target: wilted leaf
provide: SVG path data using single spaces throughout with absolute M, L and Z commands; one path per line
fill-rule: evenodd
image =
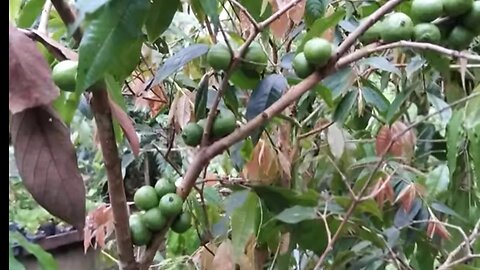
M 66 59 L 73 60 L 78 60 L 78 54 L 74 51 L 69 48 L 65 47 L 64 45 L 49 37 L 48 35 L 41 32 L 35 29 L 31 29 L 30 32 L 31 30 L 32 35 L 34 35 L 34 39 L 43 44 L 48 50 L 50 52 L 54 55 L 56 59 L 62 60 Z
M 81 230 L 85 221 L 85 187 L 78 168 L 75 150 L 70 140 L 70 133 L 68 129 L 61 121 L 56 113 L 52 108 L 43 106 L 25 110 L 12 116 L 11 130 L 16 162 L 21 178 L 27 189 L 38 203 L 52 214 Z
M 327 141 L 331 152 L 334 157 L 338 160 L 342 157 L 343 154 L 345 149 L 345 137 L 343 132 L 341 128 L 340 129 L 336 123 L 333 123 L 327 130 Z
M 395 157 L 400 158 L 405 162 L 409 162 L 413 158 L 416 142 L 416 138 L 415 134 L 411 129 L 407 131 L 408 127 L 403 122 L 397 121 L 389 127 L 388 125 L 383 126 L 378 133 L 376 139 L 376 152 L 377 156 L 381 156 L 388 153 Z
M 280 178 L 280 166 L 278 158 L 277 153 L 269 141 L 265 139 L 260 139 L 253 151 L 252 158 L 245 164 L 242 172 L 247 181 L 251 183 L 256 183 L 264 185 L 268 185 L 274 182 Z
M 109 103 L 112 113 L 113 119 L 117 120 L 125 135 L 130 145 L 132 151 L 137 158 L 140 151 L 140 143 L 134 126 L 133 121 L 121 107 L 117 105 L 114 101 L 109 98 Z
M 145 0 L 131 1 L 127 0 L 109 1 L 102 10 L 100 14 L 91 21 L 86 29 L 79 48 L 79 60 L 76 89 L 81 92 L 101 80 L 106 73 L 110 72 L 114 75 L 118 76 L 122 73 L 127 73 L 133 69 L 138 63 L 131 61 L 130 57 L 139 56 L 140 50 L 139 42 L 142 37 L 142 28 L 149 5 L 149 1 Z M 123 62 L 129 65 L 118 65 Z M 112 65 L 112 61 L 117 63 Z
M 84 253 L 86 253 L 91 244 L 93 237 L 95 237 L 95 244 L 94 248 L 96 249 L 97 245 L 104 249 L 105 245 L 105 239 L 112 233 L 114 229 L 112 208 L 108 207 L 104 204 L 102 204 L 88 214 L 86 218 L 86 225 L 84 229 Z
M 16 28 L 11 25 L 9 27 L 9 109 L 13 114 L 18 113 L 26 109 L 49 104 L 55 100 L 59 94 L 59 90 L 52 81 L 50 68 L 40 52 L 38 50 L 34 41 L 31 40 Z
M 284 13 L 274 21 L 270 24 L 270 29 L 273 34 L 277 39 L 281 39 L 284 37 L 288 30 L 289 26 L 289 21 L 288 14 Z M 270 3 L 272 7 L 272 11 L 275 12 L 279 9 L 281 9 L 284 5 L 284 4 L 283 0 L 270 0 Z
M 438 219 L 434 217 L 431 217 L 430 221 L 428 223 L 427 231 L 427 235 L 431 238 L 432 238 L 436 235 L 444 239 L 449 239 L 450 237 L 450 235 L 448 231 L 442 223 L 439 223 Z
M 283 172 L 283 174 L 287 181 L 290 182 L 291 178 L 291 162 L 284 153 L 279 151 L 278 154 L 278 160 Z
M 415 186 L 412 182 L 411 184 L 407 185 L 398 195 L 395 201 L 396 202 L 400 201 L 402 205 L 406 212 L 408 212 L 411 210 L 412 204 L 414 200 L 416 197 L 416 191 Z
M 163 65 L 157 70 L 154 81 L 152 85 L 158 84 L 159 83 L 192 60 L 201 56 L 207 53 L 209 49 L 209 46 L 205 44 L 195 44 L 188 47 L 182 49 L 172 56 L 165 61 Z
M 187 90 L 183 91 L 178 91 L 178 92 L 171 106 L 168 117 L 170 126 L 172 123 L 177 131 L 181 130 L 186 124 L 190 122 L 192 116 L 193 108 L 193 104 L 192 97 L 193 93 Z
M 288 11 L 289 18 L 296 24 L 300 23 L 303 18 L 305 9 L 305 0 L 302 0 Z
M 215 256 L 211 264 L 210 268 L 207 269 L 211 270 L 235 270 L 235 264 L 233 254 L 233 249 L 232 242 L 228 239 L 226 239 L 217 249 L 215 253 Z
M 291 224 L 295 224 L 305 220 L 309 220 L 316 219 L 317 217 L 316 213 L 316 209 L 313 207 L 294 206 L 292 207 L 284 210 L 279 214 L 275 217 L 277 219 L 283 222 Z
M 179 6 L 180 0 L 171 0 L 167 1 L 161 0 L 154 0 L 152 5 L 149 9 L 145 25 L 147 31 L 148 39 L 151 42 L 155 41 L 161 34 L 167 30 L 170 25 Z

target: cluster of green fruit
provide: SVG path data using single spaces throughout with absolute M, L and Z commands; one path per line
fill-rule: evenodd
M 210 134 L 211 138 L 218 139 L 224 137 L 228 135 L 234 131 L 236 127 L 236 120 L 235 116 L 233 112 L 227 109 L 223 109 L 216 115 L 213 121 Z M 181 136 L 186 145 L 194 147 L 199 145 L 201 142 L 205 127 L 206 123 L 206 119 L 202 119 L 197 122 L 190 122 L 183 128 Z
M 441 44 L 452 49 L 461 50 L 468 48 L 475 36 L 480 34 L 480 1 L 466 0 L 413 0 L 411 4 L 411 10 L 412 18 L 401 12 L 395 12 L 388 15 L 381 21 L 379 21 L 367 30 L 360 39 L 365 44 L 380 40 L 387 43 L 412 39 L 419 42 L 426 42 L 436 44 Z M 441 20 L 436 20 L 440 18 L 445 18 Z
M 292 64 L 294 70 L 297 76 L 301 78 L 305 78 L 311 74 L 312 74 L 315 69 L 325 66 L 330 58 L 332 54 L 333 49 L 333 45 L 327 40 L 322 38 L 315 37 L 307 41 L 304 46 L 303 52 L 298 53 L 294 58 Z
M 240 69 L 247 75 L 252 74 L 260 74 L 264 71 L 266 67 L 268 62 L 268 58 L 261 46 L 258 42 L 252 42 L 247 49 L 240 65 Z M 230 67 L 233 57 L 232 53 L 226 45 L 221 43 L 218 43 L 211 47 L 207 54 L 207 62 L 214 70 L 218 71 L 222 70 L 226 71 Z
M 167 179 L 161 178 L 156 182 L 155 187 L 147 185 L 141 187 L 134 193 L 134 200 L 136 207 L 144 211 L 139 213 L 135 213 L 130 216 L 129 221 L 130 230 L 133 244 L 140 246 L 147 245 L 150 241 L 152 237 L 152 233 L 161 231 L 165 226 L 169 218 L 176 218 L 171 226 L 171 230 L 177 233 L 185 233 L 191 226 L 191 215 L 187 212 L 183 211 L 183 201 L 181 197 L 175 193 L 176 189 L 175 184 Z
M 78 66 L 78 61 L 68 60 L 64 60 L 59 62 L 53 67 L 52 72 L 52 80 L 61 90 L 69 92 L 74 92 L 76 87 L 77 70 Z

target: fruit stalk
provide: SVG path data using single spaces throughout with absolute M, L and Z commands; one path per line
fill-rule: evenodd
M 138 266 L 134 256 L 129 226 L 129 214 L 123 182 L 121 170 L 121 162 L 118 153 L 109 103 L 108 98 L 108 92 L 104 89 L 91 89 L 93 94 L 92 101 L 92 109 L 98 130 L 103 157 L 107 174 L 109 194 L 112 206 L 115 228 L 115 234 L 119 256 L 119 268 L 127 270 L 137 270 Z M 75 22 L 75 15 L 67 4 L 61 0 L 50 0 L 66 26 L 70 25 Z M 72 36 L 78 45 L 82 37 L 79 27 Z

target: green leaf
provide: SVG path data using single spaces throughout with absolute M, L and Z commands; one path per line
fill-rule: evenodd
M 267 4 L 267 7 L 262 9 L 262 1 L 258 0 L 240 0 L 239 2 L 243 5 L 252 16 L 258 22 L 265 19 L 271 15 L 271 6 Z
M 467 220 L 465 219 L 457 213 L 455 211 L 444 204 L 442 203 L 435 202 L 430 205 L 432 209 L 445 214 L 453 216 L 463 221 L 463 222 L 467 222 Z
M 358 204 L 355 211 L 358 213 L 368 213 L 379 218 L 380 219 L 382 219 L 382 214 L 375 200 L 373 199 L 368 199 Z M 351 198 L 345 197 L 336 197 L 335 200 L 337 203 L 345 209 L 349 208 L 352 202 Z
M 385 57 L 374 56 L 376 57 L 372 57 L 364 59 L 360 62 L 361 64 L 370 66 L 375 68 L 381 70 L 393 73 L 397 75 L 398 76 L 402 75 L 400 71 L 393 63 L 389 62 Z
M 298 205 L 301 206 L 312 207 L 316 206 L 320 195 L 314 190 L 310 189 L 303 193 L 298 191 L 280 187 L 268 186 L 254 186 L 253 189 L 263 201 L 268 209 L 273 213 L 279 213 L 285 209 L 291 207 Z
M 449 68 L 450 63 L 450 59 L 446 57 L 439 53 L 430 51 L 425 51 L 423 54 L 424 57 L 431 66 L 443 74 L 448 74 L 450 71 L 450 66 Z
M 291 224 L 295 224 L 305 220 L 309 220 L 316 219 L 317 217 L 316 212 L 316 208 L 312 207 L 294 206 L 293 207 L 285 209 L 279 214 L 275 217 L 277 219 L 283 222 Z
M 477 96 L 471 99 L 466 102 L 465 110 L 464 125 L 466 130 L 469 130 L 474 128 L 480 125 L 480 83 L 474 90 L 471 95 L 476 94 Z
M 383 115 L 387 112 L 390 105 L 390 103 L 380 91 L 375 87 L 371 87 L 365 86 L 367 87 L 362 88 L 362 95 L 366 102 L 366 103 L 371 105 L 374 107 Z
M 314 37 L 317 37 L 322 35 L 325 31 L 338 23 L 345 15 L 345 11 L 343 10 L 339 10 L 327 17 L 321 18 L 315 21 L 311 27 L 311 28 L 306 34 L 298 48 L 296 52 L 298 53 L 303 51 L 303 48 L 306 42 Z
M 257 86 L 253 91 L 249 99 L 246 110 L 246 117 L 248 121 L 254 118 L 261 113 L 281 97 L 283 93 L 288 87 L 286 79 L 280 74 L 271 74 L 262 79 Z M 255 145 L 260 137 L 263 127 L 261 127 L 252 132 L 252 136 Z
M 54 270 L 59 268 L 57 263 L 51 254 L 43 250 L 39 245 L 29 242 L 24 236 L 17 232 L 9 232 L 10 237 L 27 251 L 35 256 L 43 270 Z
M 70 93 L 65 92 L 61 91 L 59 96 L 55 100 L 54 99 L 53 106 L 58 113 L 59 113 L 66 125 L 70 125 L 70 124 L 73 119 L 79 103 L 81 94 L 79 91 L 77 91 Z
M 418 55 L 416 55 L 416 56 L 412 58 L 405 68 L 405 70 L 407 77 L 408 78 L 410 79 L 414 73 L 422 68 L 426 62 L 426 60 L 422 58 Z
M 22 0 L 10 0 L 9 3 L 9 21 L 13 23 L 16 23 L 16 19 L 19 14 L 20 9 L 22 2 Z
M 304 16 L 307 27 L 310 27 L 316 20 L 321 18 L 324 16 L 327 6 L 329 2 L 328 0 L 307 0 L 305 4 L 305 9 Z
M 443 110 L 439 114 L 441 121 L 445 124 L 447 124 L 452 115 L 452 111 L 449 105 L 442 99 L 428 92 L 427 93 L 427 97 L 430 102 L 434 108 L 438 111 Z
M 105 77 L 105 81 L 109 95 L 115 103 L 121 107 L 124 111 L 127 111 L 127 106 L 125 102 L 125 98 L 123 96 L 121 92 L 121 86 L 112 76 L 107 74 Z
M 144 22 L 144 18 L 149 6 L 149 0 L 143 0 L 134 1 L 124 0 L 116 0 L 108 3 L 102 10 L 101 14 L 90 22 L 87 28 L 80 44 L 79 53 L 79 62 L 77 78 L 77 90 L 82 91 L 93 85 L 103 78 L 106 73 L 110 71 L 115 75 L 119 75 L 119 68 L 124 68 L 125 71 L 131 70 L 132 66 L 116 67 L 111 64 L 119 62 L 116 58 L 128 56 L 128 54 L 132 54 L 134 48 L 138 48 L 138 43 L 142 38 L 142 34 L 141 30 Z M 130 63 L 130 60 L 126 63 Z
M 339 124 L 340 125 L 342 125 L 349 114 L 352 110 L 352 108 L 356 101 L 358 95 L 358 91 L 349 91 L 342 99 L 337 106 L 333 114 L 333 121 Z
M 469 152 L 471 160 L 470 162 L 474 176 L 475 176 L 477 185 L 479 185 L 480 187 L 480 151 L 477 149 L 480 149 L 480 124 L 476 124 L 478 125 L 474 128 L 470 128 L 468 131 L 469 145 Z
M 157 70 L 153 84 L 155 85 L 161 82 L 169 76 L 185 65 L 192 60 L 201 56 L 207 53 L 209 49 L 209 46 L 205 44 L 195 44 L 182 49 L 167 59 L 161 67 Z
M 25 270 L 25 268 L 15 257 L 12 250 L 12 248 L 10 245 L 9 250 L 9 270 Z
M 119 82 L 123 82 L 135 69 L 139 63 L 141 55 L 141 50 L 143 42 L 143 39 L 137 39 L 128 46 L 125 47 L 125 51 L 123 53 L 123 57 L 117 57 L 113 58 L 108 69 L 108 73 L 114 76 L 115 80 Z
M 29 0 L 27 1 L 26 1 L 18 16 L 17 21 L 17 27 L 22 28 L 28 28 L 32 27 L 35 21 L 41 14 L 42 9 L 45 2 L 45 0 Z
M 447 166 L 448 165 L 442 164 L 437 167 L 428 173 L 426 182 L 426 186 L 428 191 L 429 198 L 433 198 L 439 194 L 444 192 L 447 191 L 449 183 L 450 178 L 449 177 L 449 170 Z
M 391 124 L 395 121 L 398 116 L 402 113 L 401 107 L 406 101 L 410 95 L 414 88 L 410 87 L 411 88 L 406 88 L 402 91 L 399 93 L 397 95 L 391 104 L 387 112 L 386 119 L 387 123 Z
M 332 99 L 335 99 L 341 96 L 346 90 L 352 86 L 354 80 L 352 78 L 354 75 L 351 68 L 349 67 L 348 67 L 338 71 L 322 80 L 322 82 L 321 82 L 326 88 L 330 89 Z
M 240 105 L 239 104 L 236 92 L 236 87 L 229 85 L 226 89 L 223 97 L 225 105 L 233 112 L 237 115 L 239 114 L 238 110 Z
M 195 105 L 194 109 L 195 113 L 195 117 L 197 121 L 206 117 L 207 115 L 207 105 L 208 91 L 208 87 L 209 75 L 205 74 L 201 80 L 196 91 L 197 91 L 195 99 Z
M 221 206 L 223 203 L 222 199 L 219 193 L 215 188 L 208 186 L 204 188 L 203 193 L 204 191 L 204 196 L 207 202 L 214 205 L 219 206 Z
M 163 0 L 154 0 L 153 3 L 148 12 L 147 18 L 145 23 L 145 27 L 147 32 L 148 40 L 152 42 L 158 39 L 162 33 L 166 31 L 170 25 L 177 10 L 180 4 L 180 0 L 171 0 L 167 1 Z
M 323 221 L 319 220 L 306 220 L 295 225 L 292 230 L 292 240 L 295 241 L 302 250 L 310 250 L 314 252 L 318 255 L 322 254 L 325 249 L 327 245 L 328 239 L 325 226 Z M 289 257 L 293 257 L 290 254 Z M 290 267 L 285 269 L 291 269 Z
M 254 77 L 248 76 L 240 69 L 236 69 L 231 75 L 229 79 L 232 84 L 241 89 L 248 90 L 255 88 L 258 83 L 260 79 L 260 77 L 256 78 Z
M 232 238 L 232 242 L 234 249 L 234 257 L 239 258 L 244 252 L 245 245 L 250 237 L 255 234 L 258 228 L 259 222 L 259 199 L 255 193 L 249 192 L 243 204 L 239 207 L 234 210 L 231 217 Z
M 200 1 L 201 4 L 203 9 L 210 19 L 214 26 L 218 26 L 219 22 L 218 5 L 218 1 L 216 0 L 204 0 Z
M 459 142 L 462 129 L 461 127 L 463 115 L 462 111 L 458 110 L 453 112 L 453 114 L 447 126 L 447 132 L 446 136 L 447 142 L 447 163 L 450 174 L 450 178 L 452 177 L 456 169 L 457 158 L 460 145 Z
M 94 1 L 88 0 L 78 0 L 76 1 L 75 2 L 75 8 L 77 12 L 76 21 L 72 24 L 72 29 L 76 29 L 84 20 L 87 14 L 91 14 L 98 10 L 108 2 L 110 0 L 98 0 Z

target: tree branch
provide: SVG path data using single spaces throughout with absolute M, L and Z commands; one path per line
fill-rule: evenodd
M 50 0 L 46 0 L 43 7 L 38 28 L 37 30 L 43 33 L 48 35 L 48 24 L 49 16 L 52 6 L 52 4 Z
M 230 4 L 233 5 L 234 5 L 241 10 L 253 26 L 255 30 L 255 31 L 259 31 L 259 26 L 257 22 L 244 6 L 235 0 L 229 0 Z
M 92 110 L 98 130 L 103 157 L 107 174 L 109 194 L 112 206 L 113 216 L 115 224 L 115 234 L 119 256 L 120 269 L 131 270 L 139 269 L 134 256 L 129 226 L 129 210 L 127 204 L 122 175 L 121 170 L 121 162 L 119 157 L 113 125 L 108 94 L 105 89 L 96 89 L 95 86 L 90 89 L 93 95 L 91 100 Z M 51 0 L 53 4 L 66 26 L 71 25 L 75 20 L 74 14 L 63 0 Z M 80 43 L 82 34 L 78 28 L 72 36 L 78 45 Z

